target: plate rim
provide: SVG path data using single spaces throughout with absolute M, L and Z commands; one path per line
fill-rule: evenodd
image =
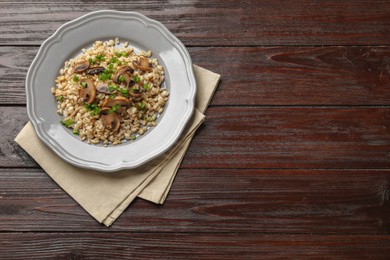
M 43 142 L 62 159 L 75 166 L 88 169 L 91 169 L 103 172 L 113 172 L 125 169 L 134 169 L 152 160 L 165 152 L 175 144 L 182 134 L 191 118 L 195 108 L 195 100 L 197 87 L 191 58 L 188 51 L 182 42 L 160 22 L 150 18 L 138 12 L 130 11 L 103 10 L 90 12 L 63 24 L 49 37 L 43 42 L 32 62 L 27 73 L 25 86 L 26 94 L 27 113 L 38 137 Z M 111 15 L 115 18 L 121 19 L 130 17 L 143 23 L 144 26 L 150 26 L 157 30 L 170 42 L 174 44 L 175 48 L 179 48 L 179 54 L 184 55 L 183 59 L 186 66 L 186 73 L 190 86 L 188 95 L 185 97 L 189 108 L 183 116 L 182 124 L 177 126 L 177 130 L 171 139 L 164 143 L 154 152 L 148 153 L 134 162 L 130 162 L 122 160 L 118 163 L 114 164 L 104 164 L 96 162 L 88 161 L 82 159 L 74 156 L 56 143 L 52 139 L 43 128 L 43 120 L 40 120 L 34 109 L 34 105 L 32 81 L 40 64 L 44 59 L 46 53 L 55 42 L 60 42 L 64 34 L 68 31 L 73 29 L 82 23 L 86 23 L 91 20 L 96 19 L 100 16 L 104 17 L 106 15 Z

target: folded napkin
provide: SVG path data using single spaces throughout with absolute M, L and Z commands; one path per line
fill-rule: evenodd
M 17 136 L 15 140 L 46 172 L 54 181 L 76 201 L 92 216 L 100 223 L 110 226 L 137 196 L 155 203 L 164 203 L 178 169 L 193 136 L 196 130 L 204 120 L 204 113 L 214 93 L 221 76 L 195 65 L 194 69 L 197 85 L 196 108 L 192 117 L 185 130 L 176 144 L 169 150 L 157 158 L 136 169 L 124 170 L 112 173 L 100 172 L 76 167 L 62 160 L 37 138 L 31 122 L 27 124 Z

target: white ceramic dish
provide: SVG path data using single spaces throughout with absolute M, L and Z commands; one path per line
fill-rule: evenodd
M 43 43 L 29 69 L 26 80 L 27 109 L 29 117 L 39 138 L 59 156 L 66 161 L 76 166 L 101 171 L 110 172 L 138 167 L 163 153 L 171 147 L 178 139 L 192 115 L 196 90 L 196 84 L 190 56 L 183 44 L 162 24 L 143 15 L 135 12 L 123 12 L 107 10 L 90 13 L 63 25 L 50 37 Z M 56 113 L 56 102 L 50 90 L 55 85 L 54 81 L 65 61 L 77 56 L 83 48 L 90 48 L 95 40 L 104 40 L 113 39 L 118 36 L 122 42 L 128 41 L 130 46 L 138 50 L 152 50 L 154 56 L 165 69 L 165 86 L 170 92 L 169 100 L 160 118 L 157 126 L 148 130 L 147 134 L 136 140 L 113 146 L 91 145 L 81 141 L 79 137 L 73 135 L 70 129 L 63 127 L 60 122 L 61 117 Z

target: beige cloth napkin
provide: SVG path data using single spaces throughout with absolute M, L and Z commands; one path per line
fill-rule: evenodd
M 164 203 L 182 159 L 196 130 L 204 120 L 204 114 L 212 97 L 221 76 L 195 65 L 194 70 L 197 84 L 196 108 L 192 118 L 178 142 L 167 152 L 143 166 L 136 169 L 124 170 L 113 173 L 107 173 L 79 168 L 69 164 L 62 160 L 40 141 L 36 135 L 31 123 L 27 124 L 18 135 L 15 140 L 22 148 L 26 150 L 57 184 L 62 188 L 74 199 L 92 216 L 99 222 L 107 226 L 112 224 L 137 196 L 155 203 Z

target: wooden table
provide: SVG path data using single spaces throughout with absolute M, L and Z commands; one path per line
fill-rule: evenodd
M 341 258 L 385 258 L 390 252 L 390 1 L 308 1 L 304 0 L 288 1 L 100 1 L 48 1 L 34 3 L 28 0 L 21 2 L 0 1 L 0 259 L 53 258 L 115 258 L 126 257 L 166 259 L 210 258 L 241 259 L 322 257 Z M 187 46 L 194 63 L 221 74 L 222 80 L 206 114 L 207 119 L 196 135 L 185 157 L 165 205 L 159 206 L 137 199 L 109 229 L 100 225 L 50 179 L 34 160 L 13 141 L 28 119 L 26 112 L 24 84 L 27 70 L 41 43 L 63 23 L 89 12 L 103 9 L 137 11 L 162 22 Z

